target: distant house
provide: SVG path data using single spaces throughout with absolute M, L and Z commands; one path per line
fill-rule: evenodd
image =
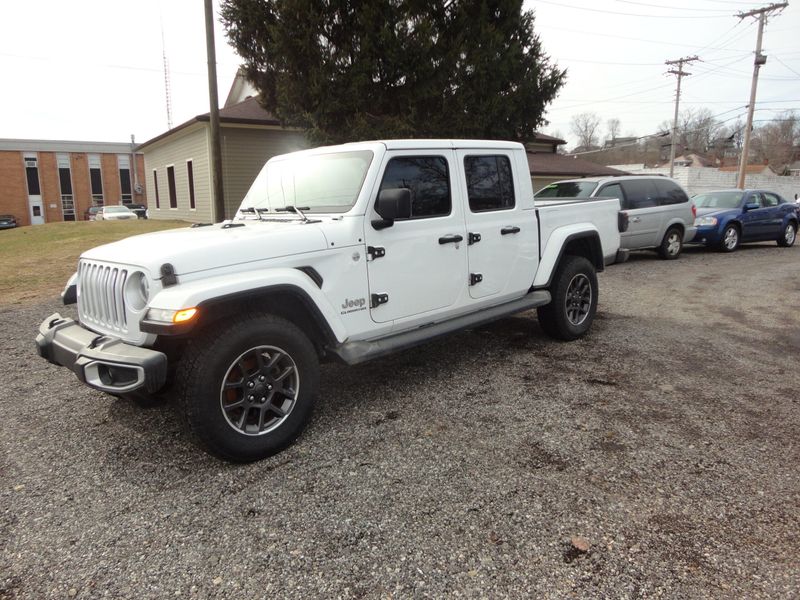
M 84 220 L 85 211 L 92 206 L 146 203 L 142 182 L 144 165 L 142 155 L 133 152 L 131 143 L 18 139 L 0 139 L 0 214 L 13 214 L 19 225 L 34 225 L 52 222 Z
M 537 133 L 534 142 L 526 144 L 528 162 L 533 184 L 534 192 L 558 180 L 598 176 L 623 175 L 627 172 L 598 164 L 574 155 L 562 155 L 557 153 L 558 146 L 565 145 L 567 141 L 554 137 Z
M 204 113 L 140 145 L 137 150 L 143 152 L 150 219 L 180 219 L 199 222 L 212 222 L 217 220 L 215 213 L 210 164 L 210 113 Z M 238 73 L 220 113 L 223 183 L 225 214 L 220 218 L 231 218 L 260 170 L 268 158 L 307 147 L 302 131 L 282 127 L 278 119 L 260 106 L 255 96 L 256 92 L 242 75 Z

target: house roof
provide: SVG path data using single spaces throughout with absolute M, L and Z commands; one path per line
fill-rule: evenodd
M 280 125 L 280 121 L 271 113 L 262 108 L 255 97 L 250 97 L 239 103 L 221 108 L 219 114 L 221 124 L 242 124 L 272 126 Z M 210 121 L 210 112 L 197 116 L 145 142 L 137 147 L 138 151 L 196 123 Z
M 540 133 L 536 132 L 534 142 L 550 142 L 556 145 L 563 145 L 567 143 L 565 140 L 555 137 Z
M 527 157 L 530 171 L 533 176 L 557 176 L 561 177 L 568 176 L 599 176 L 622 175 L 629 174 L 623 171 L 600 165 L 584 159 L 563 155 L 546 153 L 528 152 Z

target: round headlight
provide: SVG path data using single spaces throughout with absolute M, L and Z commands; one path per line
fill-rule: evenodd
M 127 304 L 135 311 L 140 311 L 146 307 L 149 299 L 149 283 L 145 274 L 141 272 L 136 272 L 129 277 L 126 285 L 125 294 Z

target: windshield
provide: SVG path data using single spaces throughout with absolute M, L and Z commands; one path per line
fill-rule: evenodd
M 713 192 L 694 196 L 692 199 L 697 208 L 738 208 L 744 192 L 736 191 L 724 191 L 722 192 Z
M 314 155 L 302 155 L 268 162 L 261 171 L 242 202 L 241 208 L 262 208 L 270 211 L 288 206 L 296 206 L 305 212 L 316 213 L 342 213 L 348 211 L 355 203 L 373 157 L 373 151 L 352 151 Z
M 536 198 L 588 198 L 597 186 L 597 182 L 590 182 L 583 181 L 579 182 L 560 182 L 551 184 L 538 191 L 535 195 Z
M 119 206 L 109 206 L 104 208 L 104 212 L 110 213 L 115 212 L 129 212 L 129 209 L 127 207 Z

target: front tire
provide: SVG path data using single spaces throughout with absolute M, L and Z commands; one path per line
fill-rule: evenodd
M 795 243 L 797 234 L 797 226 L 794 222 L 789 222 L 783 232 L 782 236 L 777 239 L 777 244 L 782 247 L 791 247 Z
M 179 396 L 190 431 L 197 442 L 207 450 L 225 460 L 244 462 L 259 460 L 283 450 L 299 436 L 310 417 L 319 382 L 319 362 L 314 346 L 298 327 L 286 320 L 273 316 L 251 314 L 218 324 L 189 342 L 178 369 Z
M 596 271 L 592 263 L 584 257 L 567 255 L 563 259 L 553 279 L 550 289 L 552 298 L 550 303 L 537 309 L 538 320 L 543 330 L 551 337 L 566 341 L 571 341 L 582 337 L 591 327 L 596 311 L 598 300 L 598 288 Z
M 724 252 L 733 252 L 738 248 L 740 241 L 740 229 L 735 225 L 731 224 L 726 226 L 723 232 L 719 248 Z
M 659 256 L 663 259 L 668 260 L 673 260 L 678 258 L 681 254 L 683 243 L 683 235 L 681 229 L 674 227 L 667 230 L 661 244 L 658 249 Z

